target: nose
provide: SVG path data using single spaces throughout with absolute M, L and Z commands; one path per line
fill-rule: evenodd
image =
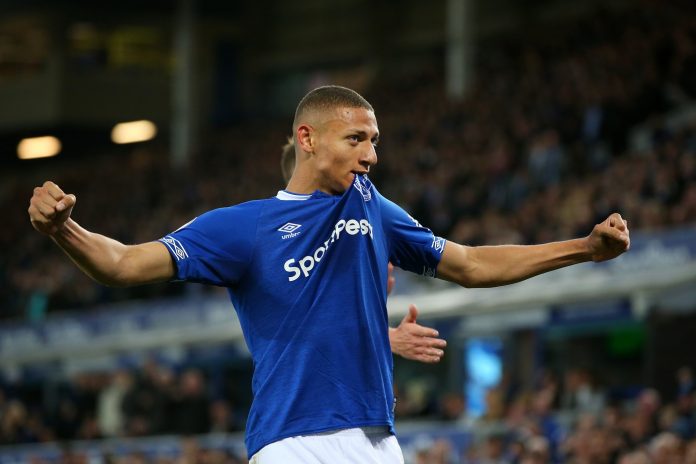
M 369 171 L 369 168 L 377 163 L 378 159 L 375 146 L 370 142 L 368 148 L 364 154 L 360 162 L 361 165 Z

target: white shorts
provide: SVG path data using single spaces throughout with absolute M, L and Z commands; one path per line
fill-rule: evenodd
M 362 427 L 287 438 L 278 441 L 265 446 L 250 459 L 250 464 L 396 464 L 404 464 L 404 458 L 396 437 L 390 433 L 386 427 Z

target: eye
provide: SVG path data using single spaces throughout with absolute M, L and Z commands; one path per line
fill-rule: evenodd
M 359 135 L 355 134 L 347 136 L 347 138 L 350 142 L 359 143 L 361 140 Z
M 371 140 L 372 146 L 376 148 L 377 147 L 379 143 L 379 139 L 378 138 L 374 138 Z

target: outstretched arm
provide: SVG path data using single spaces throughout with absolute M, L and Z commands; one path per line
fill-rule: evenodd
M 514 283 L 559 268 L 588 261 L 604 261 L 618 256 L 630 248 L 630 237 L 627 223 L 618 213 L 614 213 L 601 223 L 595 226 L 589 236 L 583 238 L 539 245 L 513 245 L 470 247 L 447 242 L 438 270 L 439 277 L 467 287 L 491 287 Z
M 41 187 L 35 188 L 28 211 L 32 225 L 36 230 L 49 236 L 70 258 L 84 272 L 93 279 L 103 284 L 113 286 L 128 286 L 169 280 L 174 276 L 175 270 L 172 260 L 165 246 L 158 242 L 153 242 L 136 245 L 125 245 L 115 240 L 86 230 L 69 217 L 76 202 L 76 198 L 73 194 L 66 195 L 55 183 L 48 181 Z

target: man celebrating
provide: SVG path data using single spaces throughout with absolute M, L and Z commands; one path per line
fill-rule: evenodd
M 253 463 L 403 463 L 403 456 L 393 433 L 392 359 L 389 347 L 386 302 L 387 269 L 389 261 L 406 270 L 444 279 L 469 287 L 487 287 L 513 283 L 560 267 L 591 260 L 599 261 L 614 258 L 630 247 L 627 223 L 616 213 L 594 228 L 587 238 L 529 246 L 466 247 L 436 237 L 392 202 L 381 196 L 366 175 L 377 161 L 376 148 L 379 132 L 374 110 L 366 100 L 352 90 L 334 85 L 311 90 L 299 103 L 293 125 L 297 165 L 287 188 L 274 197 L 210 211 L 157 242 L 128 246 L 81 228 L 69 215 L 77 200 L 49 182 L 35 189 L 28 212 L 34 227 L 52 238 L 86 274 L 107 285 L 132 285 L 176 279 L 227 286 L 256 367 L 252 384 L 254 398 L 247 423 L 246 444 Z
M 446 345 L 446 341 L 438 338 L 438 332 L 431 328 L 417 324 L 418 308 L 412 304 L 408 307 L 408 312 L 396 328 L 390 327 L 388 332 L 390 345 L 392 353 L 407 359 L 427 363 L 438 363 L 444 354 L 443 349 Z M 281 171 L 286 185 L 290 180 L 295 168 L 295 145 L 291 136 L 282 148 L 281 157 Z M 387 295 L 391 293 L 395 280 L 393 276 L 393 265 L 389 263 L 388 272 Z

